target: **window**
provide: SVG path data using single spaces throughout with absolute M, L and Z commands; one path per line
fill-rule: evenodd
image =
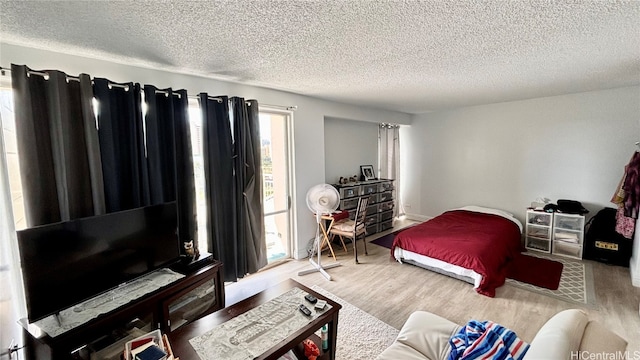
M 0 88 L 0 115 L 2 118 L 2 130 L 0 134 L 4 137 L 5 149 L 8 168 L 9 179 L 9 183 L 11 191 L 11 198 L 16 230 L 21 230 L 27 227 L 26 222 L 21 180 L 20 175 L 14 113 L 12 92 L 10 88 Z
M 268 261 L 272 262 L 290 257 L 291 251 L 291 188 L 290 143 L 290 126 L 291 112 L 261 109 L 259 117 L 260 125 L 261 156 L 263 181 L 264 222 Z
M 195 190 L 197 226 L 198 246 L 201 252 L 208 251 L 207 220 L 207 213 L 205 188 L 204 166 L 203 149 L 202 114 L 199 105 L 198 100 L 189 98 L 189 116 L 194 169 L 195 185 Z

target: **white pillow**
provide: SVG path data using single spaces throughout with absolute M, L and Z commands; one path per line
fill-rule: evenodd
M 452 210 L 464 210 L 474 212 L 491 214 L 500 216 L 505 218 L 515 223 L 519 227 L 521 234 L 523 229 L 522 223 L 510 213 L 502 210 L 484 207 L 478 206 L 467 206 L 457 209 Z

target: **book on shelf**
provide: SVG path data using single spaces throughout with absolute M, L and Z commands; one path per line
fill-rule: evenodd
M 173 353 L 167 336 L 162 334 L 159 329 L 129 341 L 125 344 L 124 355 L 124 360 L 179 360 Z
M 153 342 L 153 338 L 152 337 L 149 337 L 145 338 L 136 340 L 132 340 L 131 345 L 131 350 L 134 350 L 148 343 Z
M 146 349 L 153 348 L 157 348 L 157 350 L 161 351 L 164 355 L 166 358 L 166 353 L 161 349 L 158 346 L 154 341 L 149 341 L 131 350 L 131 358 L 135 360 L 139 360 L 137 355 L 143 353 L 148 350 Z M 158 352 L 154 349 L 153 349 L 146 353 L 156 353 Z M 155 360 L 165 360 L 161 357 L 156 358 L 158 359 L 152 359 Z M 142 357 L 146 357 L 151 359 L 153 358 L 148 355 Z
M 132 353 L 134 360 L 167 360 L 167 353 L 163 350 L 155 343 L 148 343 L 141 347 L 139 347 L 143 349 L 134 354 Z

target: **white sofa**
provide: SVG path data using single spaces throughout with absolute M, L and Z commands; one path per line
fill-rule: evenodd
M 524 359 L 542 359 L 546 360 L 565 359 L 579 360 L 591 358 L 593 353 L 602 356 L 603 352 L 609 354 L 626 351 L 627 342 L 623 339 L 596 322 L 589 320 L 586 313 L 580 310 L 573 309 L 560 312 L 547 321 L 538 332 L 532 341 Z M 419 311 L 410 315 L 393 344 L 378 356 L 377 360 L 446 360 L 450 351 L 449 338 L 459 331 L 461 326 L 429 312 Z

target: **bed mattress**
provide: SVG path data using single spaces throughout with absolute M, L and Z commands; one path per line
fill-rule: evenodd
M 395 238 L 392 248 L 392 254 L 398 261 L 410 263 L 472 283 L 477 292 L 490 297 L 495 296 L 495 289 L 505 282 L 507 264 L 520 252 L 520 240 L 522 224 L 510 214 L 498 210 L 478 207 L 466 207 L 446 212 L 435 218 L 399 233 Z

